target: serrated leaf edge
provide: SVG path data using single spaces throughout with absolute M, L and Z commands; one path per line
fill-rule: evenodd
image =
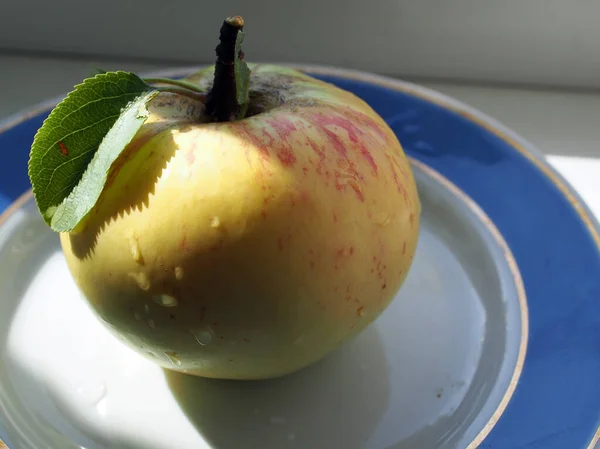
M 47 117 L 43 120 L 42 124 L 35 133 L 30 149 L 28 161 L 28 176 L 30 180 L 31 188 L 32 193 L 39 211 L 47 225 L 51 227 L 51 220 L 54 213 L 58 207 L 64 200 L 57 204 L 49 207 L 43 212 L 39 206 L 38 199 L 38 192 L 36 187 L 32 180 L 33 176 L 32 155 L 34 147 L 39 140 L 40 136 L 43 131 L 45 126 L 49 120 L 52 120 L 53 115 L 62 107 L 76 95 L 78 90 L 93 80 L 109 76 L 120 75 L 128 75 L 137 77 L 143 82 L 135 73 L 121 70 L 99 73 L 91 77 L 85 78 L 82 82 L 75 84 L 72 90 L 60 101 L 56 104 Z M 136 100 L 133 100 L 121 109 L 121 115 L 126 108 Z M 85 170 L 81 175 L 80 180 L 85 172 Z M 98 149 L 95 150 L 97 154 Z
M 142 94 L 134 100 L 130 101 L 126 106 L 121 109 L 121 114 L 113 126 L 107 133 L 98 147 L 92 159 L 82 174 L 79 181 L 61 203 L 57 206 L 55 210 L 60 208 L 81 184 L 82 181 L 94 166 L 94 162 L 102 153 L 101 149 L 107 138 L 121 117 L 139 102 L 140 98 L 145 97 L 145 101 L 137 106 L 138 110 L 136 117 L 138 119 L 143 119 L 139 127 L 143 125 L 149 116 L 148 110 L 146 106 L 149 101 L 156 96 L 159 92 L 155 90 Z M 53 230 L 57 232 L 69 232 L 76 228 L 85 218 L 98 202 L 103 190 L 109 173 L 122 152 L 117 157 L 112 160 L 108 169 L 104 177 L 101 182 L 102 187 L 94 201 L 87 209 L 86 213 L 78 218 L 77 222 L 69 227 L 60 227 L 55 224 L 56 221 L 54 212 L 50 220 L 50 225 Z M 123 147 L 123 151 L 135 137 L 137 131 Z

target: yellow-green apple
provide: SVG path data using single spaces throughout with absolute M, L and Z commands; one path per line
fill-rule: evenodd
M 418 239 L 420 204 L 411 168 L 394 133 L 368 104 L 349 92 L 295 70 L 273 65 L 250 65 L 249 104 L 243 118 L 215 121 L 206 113 L 208 102 L 163 92 L 149 103 L 150 117 L 126 149 L 85 225 L 60 237 L 71 274 L 93 308 L 122 340 L 167 368 L 212 378 L 259 379 L 281 376 L 311 364 L 356 335 L 380 315 L 402 285 L 412 261 Z M 189 76 L 186 81 L 210 89 L 216 69 L 212 66 Z

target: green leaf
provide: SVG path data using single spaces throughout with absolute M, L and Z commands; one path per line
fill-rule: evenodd
M 52 217 L 51 226 L 56 231 L 63 232 L 72 230 L 88 213 L 96 203 L 100 196 L 107 179 L 110 169 L 125 147 L 129 144 L 148 117 L 148 112 L 146 108 L 146 103 L 159 92 L 152 91 L 139 97 L 128 105 L 121 116 L 117 120 L 105 137 L 83 175 L 80 181 L 62 203 L 58 207 Z
M 245 34 L 244 32 L 239 31 L 236 38 L 235 49 L 234 69 L 236 84 L 236 99 L 238 106 L 238 110 L 237 119 L 242 118 L 245 116 L 249 102 L 249 83 L 251 71 L 243 58 L 242 46 Z
M 148 115 L 145 104 L 159 92 L 132 73 L 119 71 L 100 74 L 85 80 L 54 108 L 37 133 L 31 148 L 29 163 L 29 176 L 37 205 L 46 223 L 56 232 L 67 232 L 75 228 L 95 205 L 103 189 L 110 167 L 147 119 Z

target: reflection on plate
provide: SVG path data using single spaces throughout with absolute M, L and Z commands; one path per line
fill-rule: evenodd
M 487 425 L 505 396 L 509 396 L 522 366 L 527 332 L 524 290 L 515 263 L 499 233 L 473 202 L 428 167 L 412 162 L 423 206 L 422 229 L 414 265 L 400 294 L 375 324 L 345 347 L 308 369 L 278 380 L 259 382 L 229 382 L 208 380 L 165 371 L 121 345 L 90 312 L 69 275 L 56 235 L 45 226 L 31 198 L 0 227 L 0 295 L 4 298 L 0 331 L 6 344 L 0 353 L 1 402 L 8 438 L 18 448 L 64 448 L 69 444 L 89 448 L 170 448 L 267 449 L 296 448 L 332 449 L 441 447 L 467 447 Z

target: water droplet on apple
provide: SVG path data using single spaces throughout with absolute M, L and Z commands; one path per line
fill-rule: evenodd
M 145 291 L 149 290 L 150 286 L 150 281 L 147 276 L 146 273 L 142 272 L 130 272 L 128 277 L 132 277 L 135 280 L 137 284 L 140 289 Z
M 141 321 L 142 317 L 141 316 L 138 312 L 134 312 L 134 317 L 137 321 Z
M 135 262 L 140 263 L 142 262 L 142 256 L 138 241 L 135 237 L 136 236 L 130 236 L 129 238 L 129 242 L 130 252 Z
M 385 227 L 389 225 L 391 221 L 391 219 L 390 215 L 386 213 L 382 213 L 374 217 L 374 221 L 378 226 Z
M 176 267 L 175 270 L 175 276 L 177 280 L 182 280 L 184 275 L 183 268 L 181 267 Z
M 148 324 L 152 329 L 156 328 L 155 322 L 151 319 L 148 320 Z
M 208 328 L 207 329 L 198 331 L 192 331 L 192 333 L 199 344 L 205 346 L 211 343 L 213 339 L 213 333 L 212 329 Z
M 220 227 L 220 220 L 218 216 L 214 216 L 216 217 L 212 217 L 210 221 L 210 225 L 212 228 L 216 228 Z
M 166 352 L 165 354 L 172 364 L 176 366 L 181 366 L 182 364 L 181 360 L 178 358 L 178 354 L 174 352 Z
M 149 308 L 148 304 L 145 304 L 144 306 L 144 310 L 146 314 L 149 314 Z
M 172 296 L 164 294 L 160 295 L 154 295 L 153 300 L 158 304 L 165 307 L 174 307 L 178 305 L 178 302 L 176 298 Z

